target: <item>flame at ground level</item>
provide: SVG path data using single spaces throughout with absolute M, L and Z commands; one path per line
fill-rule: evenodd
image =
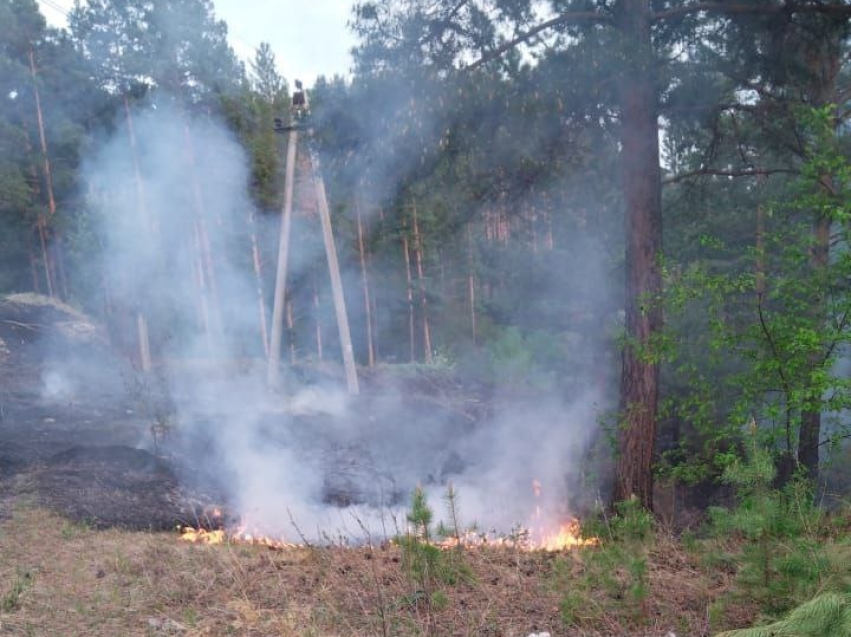
M 495 534 L 484 534 L 473 531 L 466 532 L 459 537 L 451 537 L 434 543 L 439 547 L 449 549 L 460 545 L 469 548 L 513 548 L 525 551 L 543 551 L 554 552 L 568 550 L 579 547 L 599 546 L 600 541 L 595 537 L 582 537 L 580 522 L 575 519 L 562 523 L 557 531 L 523 529 L 508 536 L 499 536 Z M 253 544 L 278 549 L 295 548 L 301 545 L 260 534 L 247 533 L 244 526 L 229 532 L 223 529 L 207 530 L 202 528 L 180 527 L 180 539 L 191 543 L 212 545 L 228 543 Z
M 541 537 L 539 541 L 535 543 L 538 550 L 553 551 L 567 550 L 575 547 L 594 546 L 599 546 L 599 539 L 595 537 L 582 537 L 581 528 L 579 521 L 574 519 L 568 522 L 561 524 L 559 530 L 554 533 L 544 533 Z

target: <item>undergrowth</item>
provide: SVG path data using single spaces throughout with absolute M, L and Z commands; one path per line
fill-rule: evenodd
M 583 529 L 583 536 L 597 538 L 600 545 L 581 550 L 580 572 L 579 577 L 569 561 L 560 562 L 557 571 L 557 584 L 563 591 L 560 607 L 562 621 L 568 626 L 593 626 L 603 622 L 620 627 L 643 624 L 647 618 L 647 602 L 649 594 L 648 561 L 655 534 L 652 516 L 633 499 L 618 504 L 614 514 L 589 521 Z
M 769 451 L 754 443 L 749 446 L 745 459 L 734 461 L 724 472 L 723 479 L 735 489 L 736 505 L 732 509 L 716 508 L 710 509 L 712 543 L 704 549 L 703 557 L 709 569 L 724 564 L 736 564 L 736 587 L 719 600 L 714 614 L 723 616 L 724 604 L 746 601 L 756 604 L 762 621 L 771 621 L 824 592 L 851 593 L 851 543 L 837 534 L 824 510 L 815 504 L 810 484 L 804 479 L 798 477 L 782 488 L 773 488 L 775 468 Z

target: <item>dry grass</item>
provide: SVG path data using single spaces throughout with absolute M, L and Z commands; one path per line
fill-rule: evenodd
M 39 509 L 20 507 L 0 527 L 0 635 L 121 637 L 175 635 L 187 637 L 238 635 L 243 636 L 400 636 L 409 635 L 513 637 L 546 630 L 555 635 L 664 635 L 669 631 L 692 637 L 707 634 L 706 611 L 713 595 L 729 584 L 723 576 L 708 576 L 675 543 L 657 542 L 648 574 L 650 593 L 638 616 L 608 612 L 595 615 L 595 625 L 564 625 L 560 605 L 568 588 L 584 574 L 582 553 L 527 553 L 509 549 L 467 550 L 462 558 L 469 572 L 456 583 L 439 585 L 430 602 L 406 575 L 400 548 L 391 545 L 357 548 L 299 548 L 276 550 L 244 545 L 202 546 L 185 543 L 175 534 L 93 530 L 74 525 Z M 602 592 L 589 598 L 589 604 L 599 603 Z

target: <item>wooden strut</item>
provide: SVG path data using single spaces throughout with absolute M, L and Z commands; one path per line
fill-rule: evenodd
M 318 157 L 313 151 L 309 150 L 310 169 L 314 182 L 320 219 L 322 226 L 324 240 L 332 287 L 332 293 L 340 338 L 345 375 L 349 394 L 354 395 L 359 394 L 359 386 L 348 319 L 340 270 L 333 234 L 329 209 L 324 183 L 321 176 Z
M 330 214 L 324 183 L 319 171 L 319 159 L 309 148 L 307 155 L 310 174 L 314 186 L 318 211 L 321 223 L 332 288 L 332 293 L 340 338 L 345 375 L 349 395 L 359 395 L 359 386 L 339 264 L 332 230 Z M 267 376 L 268 384 L 273 387 L 278 384 L 280 375 L 280 352 L 285 304 L 287 265 L 291 235 L 291 226 L 298 137 L 298 130 L 294 128 L 289 131 L 285 176 L 284 201 L 279 242 L 278 260 Z

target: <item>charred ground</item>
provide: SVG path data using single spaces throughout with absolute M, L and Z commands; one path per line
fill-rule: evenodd
M 228 515 L 211 519 L 206 513 L 214 507 L 229 511 L 227 483 L 233 479 L 224 460 L 227 451 L 211 432 L 223 426 L 217 415 L 205 414 L 189 426 L 178 420 L 173 397 L 158 372 L 144 376 L 109 346 L 107 337 L 93 321 L 69 307 L 31 295 L 17 295 L 0 301 L 0 486 L 3 496 L 0 511 L 8 513 L 15 499 L 24 496 L 72 520 L 97 527 L 154 530 L 174 529 L 177 525 L 214 526 L 228 520 Z M 321 498 L 327 505 L 343 507 L 363 503 L 385 505 L 402 503 L 413 485 L 399 478 L 392 461 L 377 469 L 375 446 L 388 429 L 403 420 L 432 455 L 422 464 L 421 481 L 438 482 L 464 467 L 460 454 L 439 440 L 460 439 L 486 417 L 490 410 L 486 387 L 462 385 L 456 379 L 413 371 L 391 381 L 379 371 L 364 378 L 365 393 L 347 407 L 345 415 L 312 409 L 311 388 L 336 383 L 333 372 L 316 366 L 292 370 L 291 384 L 302 388 L 297 396 L 281 397 L 282 411 L 260 415 L 256 428 L 265 444 L 296 452 L 302 462 L 317 468 L 322 476 Z M 184 392 L 212 376 L 247 375 L 256 372 L 244 364 L 197 363 L 179 366 Z M 347 426 L 351 419 L 359 419 L 357 427 Z M 410 414 L 423 414 L 420 423 Z

